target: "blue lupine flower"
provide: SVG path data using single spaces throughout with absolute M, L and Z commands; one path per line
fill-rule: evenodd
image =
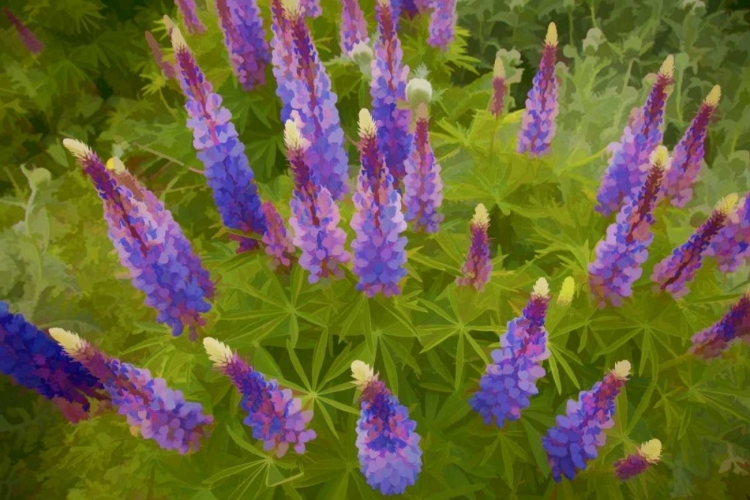
M 265 84 L 265 69 L 270 60 L 270 53 L 263 26 L 263 21 L 256 0 L 217 0 L 216 4 L 219 15 L 219 20 L 224 36 L 224 42 L 229 54 L 231 63 L 235 74 L 240 82 L 247 91 Z

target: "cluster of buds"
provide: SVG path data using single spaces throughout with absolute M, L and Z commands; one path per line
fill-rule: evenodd
M 750 295 L 746 292 L 718 322 L 694 335 L 690 352 L 705 359 L 719 356 L 729 345 L 734 339 L 742 339 L 750 345 Z
M 37 54 L 42 51 L 44 45 L 28 27 L 10 11 L 7 7 L 3 7 L 3 12 L 15 29 L 19 38 L 28 51 L 33 54 Z
M 476 207 L 474 215 L 470 223 L 470 233 L 471 241 L 465 262 L 462 267 L 462 275 L 455 280 L 458 286 L 472 286 L 477 290 L 481 292 L 489 281 L 492 268 L 490 257 L 489 241 L 488 230 L 490 222 L 489 214 L 484 205 L 480 203 Z
M 657 439 L 653 439 L 639 446 L 637 451 L 623 459 L 619 460 L 614 464 L 615 474 L 618 479 L 622 480 L 626 480 L 641 474 L 660 461 L 662 449 L 662 443 Z

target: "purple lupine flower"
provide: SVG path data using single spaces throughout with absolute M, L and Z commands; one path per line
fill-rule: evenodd
M 290 267 L 294 254 L 294 246 L 290 238 L 287 234 L 287 230 L 281 217 L 272 202 L 269 201 L 262 204 L 262 209 L 267 222 L 267 230 L 262 239 L 266 252 L 272 259 L 270 267 L 273 269 L 280 267 Z
M 433 0 L 413 0 L 415 7 L 419 13 L 426 13 L 431 8 Z
M 412 18 L 419 14 L 420 10 L 418 6 L 418 0 L 391 0 L 394 7 L 394 12 L 399 12 L 399 16 L 405 14 L 408 18 Z M 400 4 L 398 8 L 396 8 L 396 4 Z
M 406 101 L 406 91 L 409 68 L 403 64 L 403 52 L 397 32 L 397 18 L 393 11 L 390 0 L 377 0 L 376 9 L 379 36 L 375 44 L 375 56 L 371 63 L 371 73 L 372 77 L 370 89 L 372 100 L 372 115 L 377 126 L 379 146 L 393 178 L 394 187 L 400 190 L 400 184 L 405 175 L 405 162 L 409 155 L 413 138 L 410 128 L 411 122 L 411 110 L 400 105 Z
M 313 410 L 302 410 L 302 401 L 298 398 L 292 398 L 292 390 L 280 388 L 276 379 L 266 380 L 264 376 L 243 360 L 227 346 L 213 338 L 207 337 L 203 342 L 208 355 L 216 368 L 230 379 L 242 396 L 240 405 L 248 414 L 243 423 L 251 428 L 253 437 L 264 442 L 264 451 L 274 450 L 277 458 L 283 457 L 291 444 L 298 455 L 305 453 L 305 444 L 316 437 L 315 430 L 306 429 L 313 416 Z
M 506 75 L 504 65 L 502 59 L 497 55 L 494 66 L 492 83 L 493 91 L 490 106 L 490 111 L 495 118 L 497 118 L 504 113 L 505 99 L 507 94 L 508 88 L 506 81 Z
M 166 61 L 162 50 L 158 42 L 150 31 L 145 31 L 145 37 L 151 51 L 154 60 L 166 78 L 169 79 L 176 78 L 176 71 L 174 65 L 167 61 Z
M 411 154 L 406 162 L 406 174 L 404 178 L 403 199 L 406 210 L 405 220 L 414 221 L 415 231 L 424 231 L 428 233 L 433 233 L 437 232 L 444 216 L 437 211 L 443 201 L 442 186 L 442 181 L 440 176 L 441 168 L 436 159 L 429 141 L 429 118 L 426 104 L 421 103 L 417 109 L 415 134 Z
M 658 290 L 668 292 L 676 299 L 686 295 L 689 291 L 687 285 L 695 276 L 702 263 L 703 255 L 713 239 L 722 229 L 731 218 L 739 197 L 735 193 L 723 199 L 717 206 L 711 215 L 701 227 L 681 246 L 674 249 L 672 254 L 654 266 L 651 280 L 658 285 Z
M 294 51 L 294 41 L 291 26 L 285 15 L 282 0 L 271 0 L 271 28 L 273 35 L 271 41 L 271 47 L 272 71 L 277 84 L 276 93 L 282 103 L 281 116 L 282 122 L 286 122 L 291 116 L 292 108 L 292 102 L 301 91 L 297 90 L 301 84 L 297 75 L 297 63 Z
M 644 106 L 634 110 L 619 142 L 610 144 L 609 148 L 612 154 L 597 195 L 597 210 L 605 217 L 620 209 L 626 198 L 636 194 L 645 180 L 650 155 L 662 140 L 663 132 L 662 128 L 664 111 L 668 94 L 668 87 L 673 83 L 674 59 L 670 54 L 662 64 L 655 83 Z
M 189 117 L 187 125 L 193 132 L 193 146 L 198 152 L 197 156 L 203 162 L 205 175 L 213 193 L 214 201 L 221 215 L 223 223 L 227 228 L 250 235 L 254 234 L 258 239 L 232 234 L 231 238 L 239 241 L 239 252 L 258 249 L 258 240 L 266 231 L 266 223 L 256 182 L 242 143 L 232 122 L 230 110 L 222 106 L 222 98 L 214 92 L 187 45 L 179 29 L 175 27 L 170 32 L 179 70 L 179 81 L 186 98 L 185 106 Z
M 580 391 L 578 401 L 568 400 L 565 417 L 559 414 L 556 418 L 556 426 L 549 429 L 542 442 L 546 451 L 553 478 L 556 482 L 560 481 L 563 475 L 570 480 L 574 478 L 578 470 L 584 470 L 587 462 L 597 457 L 598 452 L 597 448 L 604 446 L 607 440 L 604 431 L 614 425 L 613 416 L 615 412 L 615 400 L 630 374 L 631 365 L 629 361 L 621 361 L 615 364 L 615 368 L 601 381 L 596 383 L 590 391 Z
M 433 0 L 431 4 L 433 9 L 430 20 L 429 31 L 429 35 L 427 40 L 428 44 L 434 47 L 439 47 L 442 51 L 447 52 L 449 44 L 453 42 L 455 35 L 455 27 L 457 20 L 456 6 L 457 0 Z
M 533 80 L 533 87 L 529 92 L 526 100 L 522 123 L 518 136 L 517 153 L 526 153 L 531 157 L 539 157 L 550 153 L 550 146 L 556 131 L 556 118 L 559 113 L 558 92 L 558 84 L 555 74 L 555 68 L 557 53 L 558 37 L 555 23 L 550 23 L 545 40 L 542 53 L 542 57 L 539 68 Z
M 103 387 L 93 375 L 80 363 L 70 359 L 48 335 L 29 322 L 20 314 L 11 313 L 6 302 L 0 301 L 0 372 L 11 377 L 17 384 L 34 391 L 56 403 L 67 419 L 74 423 L 89 417 L 90 405 L 88 398 L 104 400 Z
M 265 31 L 263 27 L 263 20 L 256 0 L 217 0 L 217 7 L 220 25 L 224 35 L 224 42 L 227 49 L 234 72 L 242 86 L 248 91 L 265 84 L 265 69 L 270 60 L 270 50 L 265 38 Z
M 704 100 L 691 124 L 679 143 L 675 146 L 673 156 L 673 168 L 668 175 L 665 187 L 666 195 L 671 198 L 671 204 L 676 207 L 683 207 L 689 202 L 693 195 L 692 187 L 697 179 L 705 155 L 704 144 L 708 125 L 712 115 L 717 108 L 721 95 L 721 88 L 717 84 Z
M 717 263 L 720 271 L 727 273 L 734 272 L 742 263 L 750 258 L 750 200 L 747 195 L 738 202 L 736 211 L 729 214 L 726 224 L 712 240 L 705 254 L 713 256 Z
M 535 285 L 530 299 L 521 316 L 509 322 L 507 331 L 501 338 L 501 349 L 492 350 L 492 363 L 488 365 L 479 383 L 479 390 L 468 400 L 472 409 L 480 414 L 488 426 L 494 421 L 498 427 L 502 428 L 506 420 L 513 421 L 520 419 L 521 411 L 530 405 L 530 397 L 538 393 L 536 381 L 547 373 L 541 363 L 551 355 L 547 346 L 547 332 L 544 326 L 546 313 L 550 298 L 548 283 L 544 278 L 540 278 Z
M 3 12 L 14 27 L 19 38 L 29 52 L 36 54 L 40 52 L 45 46 L 28 27 L 10 11 L 7 7 L 3 7 Z
M 746 292 L 737 303 L 732 306 L 728 313 L 713 325 L 699 332 L 692 337 L 692 345 L 689 352 L 705 359 L 716 357 L 735 339 L 741 339 L 750 344 L 750 295 Z
M 415 484 L 422 467 L 422 451 L 419 445 L 421 437 L 415 432 L 416 422 L 409 418 L 408 411 L 390 391 L 367 363 L 357 360 L 352 363 L 351 367 L 354 383 L 362 392 L 359 399 L 360 417 L 357 422 L 357 438 L 356 442 L 361 471 L 369 485 L 384 495 L 403 494 L 407 487 Z
M 350 56 L 353 48 L 359 43 L 363 43 L 368 44 L 370 40 L 369 37 L 367 24 L 359 4 L 358 0 L 342 0 L 342 7 L 340 29 L 340 46 L 342 55 Z
M 490 257 L 488 230 L 490 221 L 489 214 L 484 205 L 480 203 L 476 206 L 475 213 L 470 224 L 471 243 L 467 255 L 465 262 L 462 267 L 462 275 L 455 280 L 458 286 L 472 286 L 477 290 L 481 292 L 489 281 L 492 268 Z
M 393 186 L 393 178 L 377 145 L 377 128 L 370 112 L 363 108 L 359 115 L 359 123 L 361 168 L 357 182 L 357 189 L 353 196 L 355 211 L 350 223 L 356 234 L 352 247 L 354 255 L 353 272 L 360 278 L 356 288 L 371 297 L 380 292 L 387 297 L 402 293 L 399 283 L 406 274 L 406 236 L 398 236 L 406 230 L 407 225 L 403 217 L 401 196 Z
M 133 286 L 146 294 L 145 304 L 159 311 L 157 321 L 167 324 L 172 330 L 173 335 L 180 335 L 186 326 L 189 330 L 192 341 L 196 338 L 198 328 L 206 324 L 202 315 L 211 309 L 209 301 L 214 295 L 214 284 L 171 214 L 156 197 L 127 172 L 119 160 L 113 159 L 108 162 L 109 168 L 105 167 L 97 155 L 83 143 L 66 138 L 62 143 L 76 158 L 86 174 L 91 178 L 103 203 L 104 213 L 109 229 L 108 234 L 119 256 L 121 264 L 129 270 Z
M 626 480 L 642 473 L 655 464 L 658 463 L 661 457 L 662 445 L 658 439 L 653 439 L 644 443 L 638 448 L 637 452 L 630 455 L 624 459 L 619 460 L 614 463 L 615 475 L 619 480 Z
M 322 13 L 322 9 L 320 4 L 320 0 L 299 0 L 303 12 L 306 16 L 311 17 L 319 17 Z
M 190 35 L 202 33 L 206 31 L 206 27 L 199 18 L 197 14 L 197 8 L 195 0 L 175 0 L 175 4 Z
M 110 395 L 112 405 L 118 408 L 118 414 L 125 415 L 134 435 L 139 431 L 143 439 L 154 439 L 162 449 L 176 450 L 181 454 L 199 450 L 201 439 L 210 435 L 209 428 L 213 421 L 213 416 L 203 414 L 203 409 L 200 403 L 186 401 L 182 392 L 168 387 L 164 379 L 152 377 L 149 371 L 107 356 L 74 333 L 58 328 L 52 328 L 49 333 L 62 347 L 71 358 L 79 362 L 97 378 Z
M 653 239 L 651 228 L 655 221 L 653 211 L 659 199 L 659 195 L 665 175 L 669 170 L 671 161 L 666 147 L 659 145 L 652 155 L 650 163 L 651 168 L 644 184 L 636 197 L 628 199 L 618 213 L 616 220 L 608 226 L 605 237 L 595 247 L 596 260 L 589 264 L 589 282 L 592 295 L 598 302 L 599 307 L 605 307 L 608 300 L 614 307 L 620 307 L 624 298 L 632 296 L 632 285 L 642 274 L 642 265 L 648 259 L 648 249 Z

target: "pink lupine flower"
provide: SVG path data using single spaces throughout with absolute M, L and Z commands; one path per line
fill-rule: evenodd
M 29 52 L 36 54 L 40 52 L 45 46 L 28 27 L 13 14 L 7 7 L 3 7 L 3 12 L 14 27 L 19 38 Z
M 256 0 L 217 0 L 217 7 L 220 23 L 224 36 L 224 40 L 235 75 L 247 91 L 265 84 L 265 69 L 270 60 L 269 46 L 266 41 L 262 18 Z
M 154 60 L 166 78 L 171 79 L 176 78 L 176 71 L 174 65 L 165 60 L 163 52 L 158 42 L 150 31 L 145 31 L 145 37 L 151 51 Z
M 197 14 L 197 8 L 195 0 L 175 0 L 175 5 L 176 5 L 189 34 L 199 34 L 206 31 L 206 27 L 199 18 Z
M 471 242 L 467 256 L 462 268 L 462 276 L 456 279 L 456 283 L 460 286 L 472 286 L 477 290 L 481 292 L 489 281 L 492 268 L 490 257 L 488 230 L 490 220 L 488 212 L 483 204 L 478 204 L 470 224 Z
M 742 339 L 750 345 L 750 294 L 746 291 L 737 303 L 732 306 L 729 312 L 716 323 L 709 327 L 699 332 L 692 337 L 692 345 L 689 352 L 705 359 L 719 356 L 723 350 L 727 349 L 730 343 L 736 339 Z
M 506 79 L 505 69 L 501 58 L 497 55 L 494 66 L 492 83 L 493 91 L 490 106 L 490 111 L 495 118 L 499 117 L 504 112 L 505 100 L 508 89 Z
M 735 272 L 742 262 L 750 259 L 750 204 L 749 193 L 738 202 L 737 209 L 729 215 L 726 224 L 712 240 L 706 251 L 706 255 L 713 256 L 718 265 L 719 270 L 726 273 Z
M 359 0 L 342 0 L 342 8 L 340 28 L 340 46 L 342 54 L 350 56 L 353 48 L 359 43 L 363 43 L 368 44 L 370 40 L 369 37 L 367 24 L 359 4 Z
M 272 258 L 270 268 L 275 269 L 278 267 L 289 267 L 294 257 L 294 246 L 288 235 L 282 219 L 272 202 L 268 201 L 262 204 L 262 208 L 267 222 L 267 229 L 262 238 L 266 254 Z
M 428 44 L 434 47 L 438 47 L 445 52 L 454 39 L 455 35 L 455 27 L 457 19 L 456 6 L 457 0 L 432 0 L 431 5 L 433 9 L 431 16 L 429 28 L 429 36 L 427 40 Z
M 615 475 L 619 480 L 626 480 L 636 476 L 644 472 L 659 461 L 661 457 L 662 445 L 658 439 L 653 439 L 644 443 L 638 448 L 637 452 L 630 455 L 624 459 L 619 460 L 614 463 Z

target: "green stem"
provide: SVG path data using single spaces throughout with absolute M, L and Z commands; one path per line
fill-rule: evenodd
M 33 212 L 33 206 L 37 192 L 35 185 L 31 184 L 31 193 L 26 203 L 25 210 L 24 222 L 26 233 L 34 249 L 37 267 L 37 273 L 34 296 L 33 296 L 29 313 L 29 317 L 33 317 L 43 290 L 43 255 L 36 242 L 31 231 L 30 218 Z
M 624 93 L 625 89 L 626 89 L 631 75 L 632 69 L 635 59 L 631 58 L 628 64 L 623 84 L 623 87 L 621 92 Z

